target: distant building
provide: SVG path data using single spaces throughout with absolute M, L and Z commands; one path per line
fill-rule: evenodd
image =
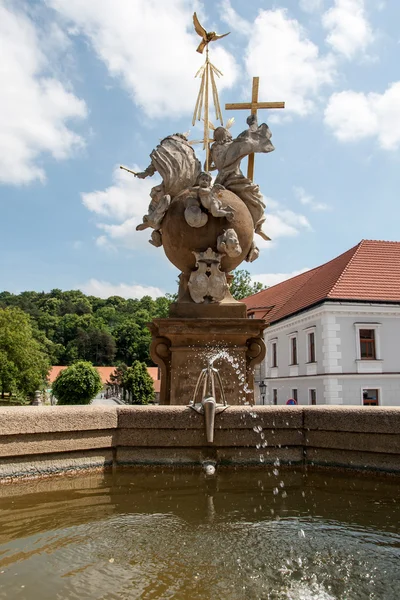
M 264 333 L 267 350 L 266 358 L 255 379 L 266 384 L 264 399 L 258 395 L 257 403 L 274 404 L 286 404 L 289 399 L 295 399 L 300 404 L 327 404 L 400 406 L 400 242 L 362 240 L 359 244 L 329 262 L 244 299 L 249 317 L 265 319 L 269 326 Z
M 147 367 L 147 370 L 153 381 L 155 393 L 155 401 L 158 402 L 159 400 L 160 386 L 160 373 L 158 367 Z M 99 367 L 95 366 L 96 370 L 98 371 L 102 381 L 103 385 L 103 392 L 106 393 L 108 387 L 106 383 L 110 381 L 110 376 L 115 370 L 116 366 L 108 367 Z M 63 370 L 67 368 L 67 366 L 52 366 L 48 376 L 49 383 L 51 388 L 54 381 L 59 373 Z

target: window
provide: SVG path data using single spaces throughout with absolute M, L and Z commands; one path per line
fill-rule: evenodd
M 316 362 L 315 353 L 315 332 L 311 332 L 307 334 L 308 338 L 308 363 L 312 363 Z
M 277 368 L 277 342 L 272 342 L 271 345 L 271 367 L 275 368 L 276 366 Z
M 361 359 L 366 360 L 376 360 L 375 339 L 375 329 L 359 329 L 360 349 L 360 355 Z
M 291 358 L 291 365 L 296 365 L 298 364 L 297 353 L 297 337 L 294 336 L 290 338 Z
M 312 405 L 316 405 L 317 403 L 316 393 L 316 389 L 309 389 L 309 403 Z
M 276 405 L 277 405 L 278 399 L 278 393 L 277 389 L 273 389 L 272 392 L 273 392 L 272 396 L 273 394 L 273 404 Z
M 377 389 L 363 389 L 362 393 L 362 397 L 363 405 L 366 406 L 378 406 L 379 404 L 379 390 Z
M 298 390 L 296 389 L 292 389 L 292 396 L 291 396 L 297 403 L 298 401 Z

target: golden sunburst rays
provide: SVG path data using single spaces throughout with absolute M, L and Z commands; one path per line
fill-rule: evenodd
M 235 121 L 234 117 L 232 117 L 226 122 L 225 127 L 226 129 L 230 129 L 233 125 Z M 190 145 L 201 144 L 199 143 L 204 144 L 204 140 L 203 139 L 200 139 L 196 140 L 190 140 L 189 143 Z M 208 122 L 209 128 L 209 130 L 213 131 L 217 128 L 216 127 L 211 121 Z M 187 132 L 187 136 L 188 136 L 190 132 Z
M 210 128 L 209 114 L 210 110 L 210 87 L 211 89 L 211 100 L 214 108 L 216 120 L 223 124 L 223 120 L 216 82 L 216 77 L 220 77 L 224 75 L 217 67 L 210 62 L 209 57 L 208 45 L 210 41 L 214 41 L 227 35 L 218 36 L 215 32 L 207 32 L 199 23 L 196 13 L 194 13 L 193 20 L 196 32 L 204 39 L 202 50 L 197 49 L 197 51 L 202 53 L 205 46 L 206 52 L 206 58 L 205 62 L 196 73 L 195 78 L 200 78 L 200 86 L 193 115 L 192 123 L 193 127 L 197 121 L 204 121 L 203 147 L 206 151 L 205 170 L 209 170 L 209 160 L 210 138 L 209 132 Z

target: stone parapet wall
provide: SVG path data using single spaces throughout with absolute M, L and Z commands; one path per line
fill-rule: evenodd
M 261 467 L 274 464 L 328 466 L 400 473 L 400 408 L 362 407 L 299 407 L 233 406 L 216 416 L 214 444 L 208 444 L 205 437 L 203 417 L 189 408 L 177 406 L 116 407 L 57 406 L 53 407 L 12 407 L 0 408 L 0 479 L 4 481 L 21 477 L 31 477 L 124 465 L 199 465 L 208 459 L 218 464 L 234 466 L 257 465 Z

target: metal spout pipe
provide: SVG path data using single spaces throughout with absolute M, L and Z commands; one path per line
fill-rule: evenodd
M 204 415 L 204 421 L 206 437 L 208 443 L 214 443 L 214 431 L 215 415 L 227 409 L 228 405 L 226 402 L 223 388 L 221 378 L 217 369 L 213 367 L 210 361 L 201 372 L 197 381 L 192 401 L 188 406 L 200 414 Z M 217 403 L 216 398 L 216 381 L 219 388 L 219 396 L 223 403 Z M 196 403 L 197 398 L 201 392 L 201 387 L 203 388 L 202 393 L 202 399 L 200 396 L 200 401 Z
M 213 443 L 214 439 L 214 424 L 215 420 L 216 408 L 217 404 L 215 398 L 210 396 L 203 399 L 201 403 L 204 412 L 205 426 L 205 430 L 206 434 L 207 442 Z

